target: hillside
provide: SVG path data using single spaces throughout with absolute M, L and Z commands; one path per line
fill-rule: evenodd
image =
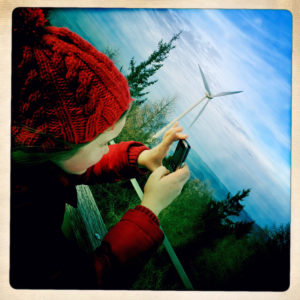
M 188 156 L 187 161 L 188 164 L 191 172 L 191 179 L 196 178 L 207 183 L 208 184 L 210 189 L 212 189 L 214 193 L 214 197 L 218 200 L 222 200 L 226 198 L 226 195 L 230 192 L 227 188 L 215 174 L 209 167 L 193 149 L 192 148 Z
M 214 196 L 216 200 L 220 201 L 226 198 L 227 194 L 230 192 L 227 188 L 217 176 L 192 148 L 189 154 L 187 160 L 191 173 L 191 179 L 196 178 L 207 183 L 209 188 L 213 190 Z M 249 222 L 254 221 L 248 214 L 244 208 L 238 216 L 230 218 L 234 221 L 242 221 Z M 253 232 L 262 233 L 262 229 L 255 222 L 253 225 Z M 236 193 L 238 191 L 232 191 L 232 193 Z

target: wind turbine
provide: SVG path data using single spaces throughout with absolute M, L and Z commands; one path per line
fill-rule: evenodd
M 193 127 L 192 126 L 197 120 L 203 112 L 204 111 L 206 107 L 213 98 L 230 95 L 233 94 L 240 93 L 243 91 L 235 91 L 227 92 L 223 92 L 213 95 L 211 95 L 211 92 L 208 84 L 200 65 L 198 65 L 202 78 L 205 88 L 207 101 L 196 117 L 191 124 L 189 128 Z
M 242 92 L 243 91 L 223 92 L 219 93 L 215 95 L 212 95 L 206 79 L 200 65 L 198 65 L 204 85 L 206 92 L 205 96 L 198 101 L 189 108 L 184 112 L 173 120 L 153 136 L 152 135 L 152 139 L 158 138 L 159 137 L 174 124 L 182 118 L 188 113 L 201 103 L 204 99 L 208 99 L 207 101 L 198 114 L 191 124 L 190 127 L 194 124 L 203 112 L 210 101 L 214 98 Z

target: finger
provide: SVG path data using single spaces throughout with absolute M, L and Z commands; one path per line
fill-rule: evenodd
M 171 172 L 165 167 L 163 166 L 161 166 L 159 167 L 153 171 L 154 172 L 150 175 L 157 178 L 160 178 L 168 174 L 169 173 Z
M 178 132 L 183 130 L 183 128 L 181 127 L 174 126 L 178 124 L 175 123 L 164 135 L 164 139 L 167 139 L 171 137 Z
M 188 137 L 188 135 L 186 134 L 181 133 L 177 133 L 176 137 L 178 138 L 176 139 L 187 139 Z
M 175 127 L 171 133 L 172 136 L 176 135 L 185 134 L 185 135 L 187 134 L 183 133 L 183 127 L 176 127 L 176 129 Z
M 176 121 L 171 128 L 174 128 L 178 126 L 178 121 Z
M 182 133 L 181 132 L 183 131 L 183 127 L 178 127 L 174 128 L 170 129 L 170 130 L 165 136 L 165 141 L 169 143 L 171 143 L 175 140 L 177 139 L 177 135 Z
M 188 135 L 180 132 L 175 132 L 175 133 L 168 137 L 169 138 L 165 141 L 170 145 L 175 141 L 185 139 L 189 138 L 188 137 Z
M 174 172 L 171 174 L 174 174 L 180 182 L 181 181 L 185 182 L 189 179 L 190 175 L 190 172 L 188 167 L 185 163 L 183 167 L 178 169 Z
M 183 131 L 183 127 L 181 126 L 179 127 L 174 128 L 175 133 L 176 132 L 180 132 Z

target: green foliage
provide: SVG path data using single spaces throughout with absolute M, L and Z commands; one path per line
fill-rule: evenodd
M 92 192 L 99 209 L 107 228 L 109 229 L 119 221 L 124 214 L 128 209 L 133 208 L 140 203 L 139 199 L 137 195 L 133 189 L 129 180 L 127 181 L 119 182 L 112 184 L 112 183 L 97 185 L 90 186 Z
M 139 105 L 134 102 L 128 114 L 126 123 L 120 135 L 116 138 L 116 142 L 125 141 L 135 140 L 146 144 L 150 141 L 152 136 L 162 127 L 166 124 L 166 117 L 172 110 L 174 105 L 175 99 L 173 98 L 171 99 L 162 99 L 153 103 L 144 103 L 143 105 Z
M 248 189 L 242 191 L 231 197 L 229 192 L 225 200 L 221 201 L 212 200 L 207 207 L 202 217 L 205 221 L 203 238 L 207 243 L 212 242 L 217 238 L 221 238 L 229 234 L 235 234 L 240 238 L 249 233 L 251 229 L 254 222 L 234 222 L 230 217 L 239 215 L 244 206 L 240 203 L 243 199 L 249 195 L 250 190 Z
M 264 234 L 258 235 L 250 232 L 251 225 L 247 235 L 238 235 L 228 227 L 228 231 L 221 235 L 217 232 L 211 231 L 209 239 L 205 229 L 210 220 L 206 219 L 207 211 L 211 209 L 211 205 L 214 201 L 206 186 L 196 181 L 188 182 L 188 188 L 183 194 L 181 200 L 180 197 L 161 213 L 160 217 L 162 225 L 186 271 L 196 290 L 271 290 L 282 291 L 287 289 L 289 285 L 289 252 L 290 248 L 289 241 L 289 225 L 264 229 Z M 145 271 L 141 274 L 144 284 L 140 280 L 138 288 L 143 289 L 148 289 L 148 277 L 151 282 L 151 289 L 163 289 L 171 283 L 164 282 L 163 276 L 169 276 L 172 269 L 171 262 L 164 255 L 161 250 L 148 264 Z M 174 289 L 181 290 L 182 286 L 178 279 L 172 277 Z M 238 193 L 239 197 L 248 193 Z M 218 213 L 219 218 L 225 213 Z M 156 274 L 159 279 L 155 280 L 149 278 L 156 278 Z M 223 202 L 231 203 L 225 199 Z M 226 207 L 224 204 L 218 207 Z
M 133 284 L 131 289 L 138 290 L 183 290 L 185 289 L 174 267 L 171 263 L 168 255 L 165 249 L 161 246 L 155 254 L 151 258 L 147 263 L 139 275 L 137 280 Z
M 244 263 L 255 250 L 251 248 L 247 239 L 238 239 L 233 235 L 229 235 L 218 241 L 215 247 L 205 248 L 201 251 L 201 255 L 197 255 L 192 258 L 190 264 L 197 267 L 191 268 L 190 274 L 194 276 L 193 277 L 196 285 L 198 289 L 211 290 L 227 290 L 231 284 L 232 278 L 242 271 Z
M 196 179 L 187 183 L 182 193 L 169 207 L 162 211 L 159 217 L 163 228 L 172 244 L 196 290 L 285 290 L 289 284 L 289 226 L 283 226 L 266 229 L 262 235 L 251 233 L 253 222 L 244 222 L 225 221 L 231 216 L 237 216 L 243 206 L 240 202 L 249 194 L 249 190 L 245 190 L 232 196 L 228 195 L 223 201 L 217 202 L 213 199 L 212 194 L 204 184 Z M 176 290 L 183 289 L 182 284 L 174 274 L 173 265 L 161 249 L 149 262 L 141 274 L 139 279 L 132 288 L 139 289 L 152 289 L 156 290 L 169 289 L 170 285 Z M 173 285 L 169 282 L 171 277 Z
M 290 228 L 289 224 L 284 225 L 282 224 L 278 227 L 274 226 L 270 229 L 267 228 L 264 230 L 268 238 L 267 239 L 267 245 L 271 248 L 277 249 L 279 252 L 283 252 L 290 244 Z
M 212 195 L 205 184 L 196 179 L 188 182 L 185 186 L 180 196 L 172 202 L 172 204 L 162 211 L 159 217 L 162 226 L 171 243 L 174 247 L 185 246 L 195 239 L 198 235 L 202 234 L 204 225 L 202 216 L 206 209 L 212 199 Z
M 209 247 L 214 246 L 219 240 L 229 235 L 234 235 L 239 239 L 250 233 L 253 222 L 235 222 L 230 220 L 230 217 L 237 216 L 243 207 L 240 203 L 249 194 L 250 190 L 244 190 L 231 197 L 229 193 L 224 201 L 217 201 L 213 198 L 213 194 L 204 183 L 196 179 L 186 184 L 181 194 L 171 205 L 161 212 L 160 217 L 162 226 L 173 246 L 181 249 L 187 256 L 190 248 Z
M 250 189 L 246 189 L 248 190 L 244 190 L 241 192 L 239 192 L 235 195 L 231 197 L 230 193 L 228 193 L 226 199 L 223 201 L 222 201 L 224 209 L 223 210 L 223 214 L 224 218 L 226 218 L 230 215 L 233 215 L 238 216 L 244 206 L 239 202 L 249 195 L 250 191 Z
M 232 224 L 227 224 L 221 220 L 230 212 L 236 214 L 232 207 L 241 208 L 237 205 L 230 205 L 232 198 L 242 200 L 241 196 L 249 193 L 242 192 L 223 200 L 221 205 L 216 206 L 211 192 L 206 185 L 197 180 L 187 182 L 182 193 L 171 205 L 161 212 L 160 217 L 162 226 L 172 244 L 196 290 L 285 290 L 289 284 L 289 226 L 274 227 L 270 229 L 265 228 L 263 234 L 259 235 L 249 233 L 251 226 L 246 235 L 238 235 L 232 229 Z M 140 274 L 136 282 L 132 285 L 131 289 L 180 290 L 184 288 L 165 250 L 161 246 L 158 252 L 152 257 Z M 102 185 L 95 188 L 101 188 L 101 192 L 96 192 L 96 197 L 102 214 L 108 227 L 116 223 L 127 209 L 140 203 L 129 181 L 112 184 Z M 221 235 L 218 227 L 210 228 L 214 223 L 223 226 Z
M 111 47 L 106 47 L 103 51 L 103 53 L 107 56 L 115 63 L 116 63 L 116 61 L 119 55 L 119 50 L 117 49 L 115 49 Z
M 239 192 L 231 198 L 230 194 L 222 201 L 217 201 L 213 199 L 212 193 L 207 186 L 198 180 L 194 180 L 187 183 L 181 195 L 167 208 L 161 213 L 160 218 L 162 226 L 169 239 L 174 247 L 193 283 L 200 289 L 210 286 L 211 279 L 217 276 L 220 280 L 213 281 L 219 286 L 223 284 L 241 268 L 243 262 L 249 253 L 247 245 L 244 249 L 246 239 L 242 239 L 251 229 L 252 222 L 246 223 L 247 227 L 240 222 L 229 221 L 230 216 L 237 216 L 243 207 L 240 203 L 249 193 L 249 190 Z M 235 229 L 243 228 L 243 234 L 236 234 Z M 218 269 L 214 266 L 219 264 Z M 230 256 L 236 252 L 235 256 Z
M 140 104 L 144 103 L 148 99 L 143 97 L 150 93 L 143 91 L 148 87 L 156 83 L 158 81 L 149 79 L 163 66 L 163 62 L 168 56 L 170 51 L 176 47 L 172 44 L 180 37 L 181 32 L 178 33 L 174 35 L 168 43 L 162 41 L 164 40 L 159 41 L 158 45 L 158 49 L 153 52 L 146 60 L 137 65 L 136 64 L 134 57 L 130 60 L 130 66 L 129 68 L 130 72 L 127 76 L 128 84 L 129 82 L 131 96 L 136 99 L 137 103 Z
M 264 229 L 264 234 L 259 236 L 258 235 L 252 236 L 248 238 L 248 247 L 252 249 L 252 253 L 243 264 L 243 269 L 239 273 L 232 277 L 232 289 L 237 288 L 244 290 L 271 291 L 283 291 L 289 288 L 290 257 L 290 227 L 288 223 L 285 226 L 281 225 L 277 227 L 267 228 Z

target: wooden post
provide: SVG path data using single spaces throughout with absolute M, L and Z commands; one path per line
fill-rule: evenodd
M 77 242 L 80 248 L 89 253 L 99 246 L 104 237 L 107 232 L 107 230 L 100 213 L 93 196 L 91 191 L 89 187 L 85 185 L 79 185 L 81 186 L 76 186 L 78 202 L 78 206 L 75 208 L 67 204 L 66 205 L 66 209 L 64 223 L 62 228 L 67 237 L 69 232 L 70 232 L 68 228 L 70 225 L 71 233 Z

